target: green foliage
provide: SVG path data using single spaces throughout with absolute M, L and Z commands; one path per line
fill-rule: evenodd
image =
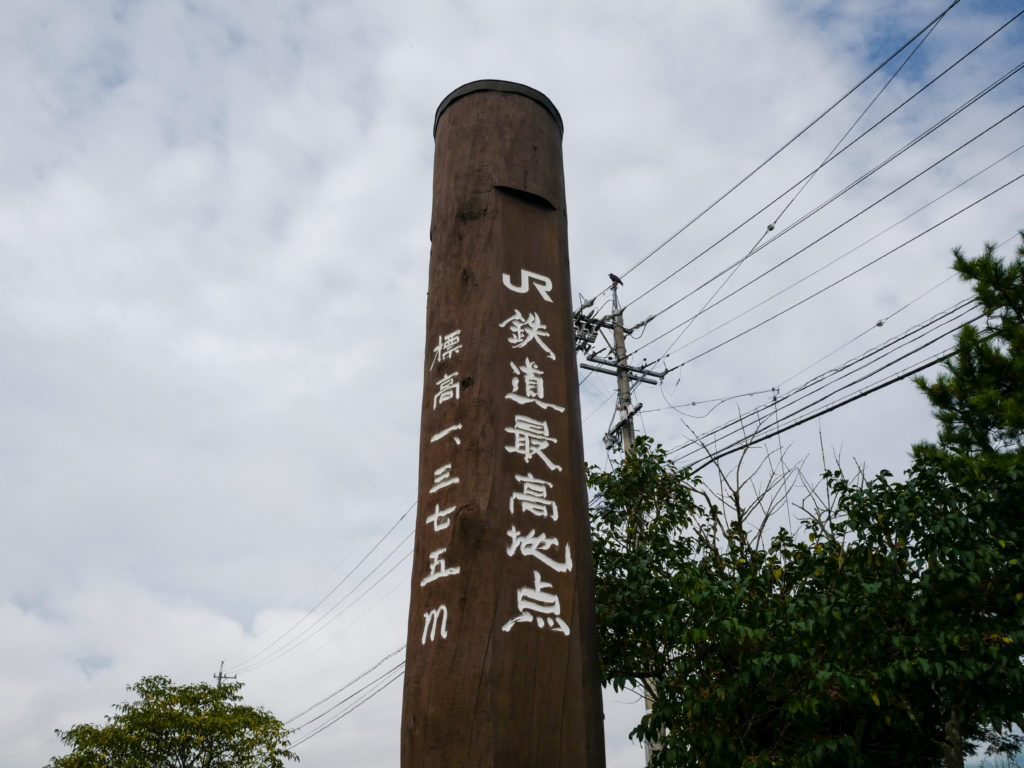
M 116 714 L 106 717 L 106 725 L 82 724 L 57 733 L 71 752 L 64 757 L 53 757 L 46 768 L 283 768 L 285 760 L 299 759 L 288 748 L 288 732 L 280 721 L 264 710 L 241 704 L 241 683 L 230 683 L 216 687 L 205 684 L 175 686 L 166 676 L 145 677 L 127 688 L 140 699 L 115 705 Z
M 595 562 L 599 564 L 596 600 L 603 645 L 602 660 L 607 678 L 636 682 L 642 678 L 665 675 L 676 640 L 674 633 L 690 607 L 676 596 L 695 592 L 690 565 L 698 555 L 699 542 L 684 533 L 697 516 L 687 473 L 676 470 L 660 447 L 653 447 L 647 437 L 638 439 L 634 452 L 613 472 L 601 473 L 592 468 L 589 481 L 601 496 L 592 520 Z
M 999 462 L 984 462 L 950 454 L 917 460 L 904 483 L 891 483 L 885 475 L 859 487 L 838 476 L 831 480 L 847 519 L 836 527 L 849 543 L 844 551 L 855 549 L 857 560 L 847 559 L 858 579 L 874 578 L 879 587 L 878 599 L 861 610 L 875 618 L 885 633 L 876 670 L 883 683 L 895 723 L 901 718 L 908 735 L 924 749 L 930 744 L 937 746 L 938 754 L 923 765 L 962 765 L 962 756 L 985 741 L 1004 751 L 1016 752 L 1020 741 L 1009 733 L 1010 726 L 1024 726 L 1024 667 L 1020 664 L 1024 629 L 1021 600 L 1024 596 L 1024 533 L 1019 516 L 1024 488 L 1017 478 L 1024 465 L 1016 455 Z
M 739 531 L 718 544 L 706 535 L 717 509 L 696 504 L 693 479 L 670 464 L 661 449 L 644 442 L 611 473 L 592 472 L 591 483 L 600 495 L 593 515 L 602 673 L 614 687 L 651 687 L 655 704 L 633 735 L 663 743 L 655 764 L 673 766 L 936 766 L 947 760 L 946 749 L 962 755 L 984 741 L 1014 752 L 1019 746 L 1008 728 L 1024 726 L 1024 669 L 1021 665 L 1024 541 L 1017 515 L 1024 499 L 1014 471 L 981 471 L 956 458 L 917 465 L 903 484 L 884 474 L 859 486 L 834 473 L 828 479 L 844 517 L 804 523 L 799 538 L 782 529 L 765 548 L 751 547 Z M 644 499 L 655 513 L 637 541 L 633 535 L 640 509 L 628 503 L 630 488 L 643 476 L 654 480 Z
M 947 371 L 930 384 L 921 377 L 915 381 L 927 396 L 940 423 L 939 448 L 968 455 L 1021 450 L 1024 446 L 1024 231 L 1016 258 L 1005 265 L 994 254 L 995 245 L 987 244 L 982 255 L 972 259 L 964 257 L 960 249 L 954 250 L 954 268 L 963 280 L 973 280 L 976 302 L 986 317 L 986 328 L 982 332 L 970 324 L 962 327 L 956 349 L 956 355 L 947 365 Z M 936 448 L 926 444 L 915 448 L 918 453 Z
M 984 258 L 968 263 L 958 255 L 957 268 L 977 281 L 976 294 L 999 333 L 991 342 L 962 334 L 957 357 L 935 387 L 922 383 L 940 418 L 939 445 L 917 447 L 912 468 L 901 483 L 886 473 L 857 483 L 836 472 L 825 475 L 832 505 L 762 545 L 752 544 L 740 523 L 725 526 L 722 512 L 694 478 L 645 438 L 608 473 L 590 469 L 600 649 L 605 682 L 650 690 L 654 704 L 632 735 L 661 743 L 656 766 L 958 766 L 980 746 L 1000 755 L 1019 752 L 1024 724 L 1024 491 L 1019 410 L 1024 392 L 1017 356 L 1024 280 L 1021 258 L 1007 267 Z M 997 397 L 981 391 L 996 381 L 989 364 L 1000 372 Z

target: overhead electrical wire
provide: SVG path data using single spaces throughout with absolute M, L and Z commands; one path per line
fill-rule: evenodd
M 766 242 L 757 244 L 749 253 L 725 267 L 700 284 L 652 315 L 647 321 L 656 318 L 698 292 L 745 261 L 752 255 L 766 247 L 844 195 L 953 119 L 1011 77 L 1024 69 L 1024 59 L 1009 71 L 921 133 L 894 153 L 823 202 L 774 235 Z M 887 194 L 814 241 L 812 245 L 831 234 L 960 151 L 1024 109 L 1021 105 L 974 136 Z M 644 346 L 649 345 L 680 326 L 676 327 L 647 342 Z M 650 289 L 633 299 L 630 306 L 649 293 Z M 678 270 L 655 285 L 660 285 L 676 274 Z M 801 253 L 810 245 L 793 255 Z
M 895 107 L 828 158 L 826 162 L 804 175 L 743 221 L 717 240 L 650 287 L 639 294 L 623 308 L 628 308 L 705 255 L 795 189 L 806 182 L 825 165 L 832 162 L 889 119 L 983 46 L 1023 14 L 1023 10 L 1016 14 Z M 623 276 L 627 275 L 644 261 L 666 245 L 710 209 L 709 207 L 651 253 L 624 273 Z M 996 87 L 1015 72 L 1010 72 L 989 88 Z M 747 180 L 748 176 L 725 194 L 728 195 L 743 182 Z M 722 196 L 711 207 L 726 197 Z
M 735 399 L 769 393 L 775 394 L 771 403 L 777 414 L 777 404 L 782 386 L 878 328 L 884 326 L 888 321 L 955 277 L 951 274 L 943 280 L 854 336 L 782 381 L 775 387 L 719 398 L 693 401 L 688 405 L 715 404 L 708 412 L 699 416 L 685 413 L 681 409 L 684 404 L 673 404 L 668 401 L 668 396 L 661 386 L 661 394 L 668 404 L 665 408 L 650 409 L 651 412 L 672 410 L 687 418 L 704 419 L 720 405 Z M 920 328 L 928 327 L 947 315 L 970 304 L 968 299 L 936 315 L 919 325 L 859 356 L 810 380 L 792 392 L 781 396 L 784 399 L 828 376 L 844 370 L 853 363 L 862 361 L 867 357 L 889 348 L 899 340 L 906 338 Z M 708 436 L 725 429 L 745 417 L 741 416 L 737 419 L 718 426 Z
M 622 273 L 622 277 L 628 276 L 633 271 L 661 250 L 741 186 L 819 122 L 882 69 L 930 28 L 941 20 L 961 0 L 953 0 L 941 13 L 929 22 L 843 95 L 809 123 L 731 187 L 646 255 Z
M 951 323 L 960 323 L 958 315 L 962 315 L 970 309 L 971 301 L 966 299 L 930 317 L 922 323 L 907 329 L 877 346 L 872 347 L 845 361 L 842 365 L 831 368 L 809 379 L 797 387 L 783 392 L 780 385 L 772 387 L 772 401 L 738 415 L 696 437 L 700 440 L 719 439 L 735 434 L 737 425 L 744 429 L 743 423 L 758 418 L 761 412 L 777 409 L 779 403 L 785 408 L 792 408 L 795 403 L 818 392 L 823 388 L 856 374 L 894 354 L 909 344 L 918 342 L 926 335 L 939 328 L 939 335 L 951 333 L 952 329 L 946 328 Z
M 930 338 L 921 341 L 919 329 L 930 330 L 929 326 L 920 326 L 839 368 L 827 372 L 783 395 L 773 397 L 771 402 L 747 412 L 697 437 L 692 441 L 671 451 L 675 453 L 685 449 L 686 445 L 705 445 L 713 439 L 717 442 L 745 432 L 750 421 L 762 422 L 761 412 L 773 411 L 777 422 L 779 406 L 789 411 L 784 415 L 787 420 L 834 397 L 840 392 L 871 379 L 883 371 L 915 355 L 928 347 L 946 340 L 953 329 L 964 326 L 963 316 L 977 309 L 971 300 L 966 300 L 946 312 L 946 317 L 941 320 L 943 326 Z M 802 401 L 820 394 L 825 389 L 831 390 L 809 403 L 797 406 Z M 859 377 L 838 386 L 839 382 L 859 374 Z M 965 322 L 972 323 L 981 318 L 980 313 Z M 907 351 L 901 351 L 911 344 L 917 345 Z M 701 453 L 699 448 L 689 454 Z M 864 373 L 869 366 L 877 366 Z M 880 349 L 884 354 L 878 355 Z
M 710 465 L 726 457 L 807 423 L 848 405 L 878 391 L 919 373 L 950 358 L 956 354 L 955 350 L 951 350 L 910 369 L 904 371 L 878 384 L 863 390 L 841 401 L 829 405 L 805 417 L 769 432 L 757 435 L 709 455 L 704 462 L 692 468 L 694 472 L 698 472 Z
M 955 274 L 951 274 L 927 290 L 909 301 L 888 315 L 880 319 L 869 327 L 836 347 L 804 368 L 798 371 L 779 383 L 779 387 L 799 376 L 860 339 L 877 328 L 884 326 L 888 321 L 942 286 L 954 279 Z
M 331 569 L 328 573 L 315 584 L 309 588 L 289 606 L 288 611 L 298 608 L 304 599 L 321 583 L 328 580 L 337 571 L 356 553 L 363 542 L 359 542 L 352 547 Z M 386 516 L 382 518 L 370 532 L 368 538 L 372 537 L 405 507 L 405 503 L 411 495 Z M 272 622 L 269 626 L 254 634 L 242 648 L 244 649 L 254 644 L 258 639 L 272 630 L 285 620 L 283 616 Z M 254 656 L 250 656 L 243 660 L 243 663 Z M 334 589 L 338 588 L 336 583 Z M 406 513 L 411 510 L 406 509 Z
M 673 404 L 669 402 L 662 385 L 659 389 L 667 404 L 664 408 L 659 408 L 645 409 L 649 413 L 655 413 L 667 410 L 672 410 L 684 417 L 692 419 L 700 419 L 707 418 L 715 410 L 724 403 L 737 399 L 755 396 L 776 391 L 773 389 L 758 390 L 750 392 L 718 398 L 695 401 L 685 404 Z M 694 406 L 712 404 L 712 407 L 702 415 L 688 414 L 681 410 L 683 405 Z
M 333 725 L 379 694 L 394 682 L 402 677 L 404 673 L 405 659 L 399 662 L 368 683 L 342 699 L 328 709 L 302 724 L 291 729 L 291 733 L 296 733 L 307 727 L 336 710 L 346 703 L 355 699 L 357 700 L 327 722 L 319 725 L 316 729 L 290 745 L 292 749 L 306 742 Z
M 677 370 L 721 348 L 782 316 L 833 288 L 898 251 L 1015 183 L 1024 177 L 1023 173 L 1012 179 L 903 242 L 807 296 L 742 331 L 670 368 L 665 373 Z
M 673 343 L 669 345 L 669 351 L 687 331 L 697 317 L 704 312 L 715 299 L 726 287 L 744 263 L 753 255 L 840 197 L 876 171 L 877 167 L 819 206 L 764 242 L 767 237 L 773 232 L 782 218 L 809 185 L 816 175 L 829 161 L 854 129 L 938 26 L 937 21 L 919 41 L 854 120 L 815 169 L 811 172 L 778 213 L 774 217 L 745 255 L 733 264 L 715 290 L 689 322 L 680 331 Z M 643 326 L 645 330 L 648 323 L 661 313 L 656 313 L 647 319 Z M 670 305 L 675 306 L 682 299 Z
M 681 327 L 685 329 L 702 314 L 720 305 L 808 250 L 912 182 L 958 151 L 1014 114 L 1024 109 L 1024 104 L 970 140 L 886 194 L 790 255 L 751 279 L 714 303 L 705 304 L 700 310 L 681 322 L 673 326 L 634 350 L 634 354 L 644 348 L 651 345 Z M 732 317 L 683 345 L 684 348 L 722 328 L 823 271 L 929 207 L 1024 149 L 1022 144 L 973 174 L 863 242 L 744 311 Z M 674 350 L 679 340 L 678 335 L 656 361 L 666 359 Z
M 950 333 L 949 325 L 962 326 L 964 315 L 969 314 L 974 302 L 972 298 L 965 298 L 928 318 L 924 321 L 906 329 L 882 343 L 839 365 L 825 371 L 791 390 L 783 397 L 776 397 L 772 408 L 776 407 L 779 400 L 786 400 L 803 392 L 820 391 L 819 384 L 830 378 L 834 380 L 845 378 L 849 373 L 839 376 L 842 372 L 856 372 L 871 364 L 873 359 L 880 359 L 889 356 L 918 341 L 928 333 L 938 327 L 940 335 Z M 781 384 L 774 389 L 780 392 Z
M 406 646 L 404 644 L 383 657 L 371 666 L 342 686 L 326 696 L 290 718 L 284 721 L 283 725 L 288 725 L 307 714 L 317 707 L 329 701 L 336 696 L 342 693 L 369 674 L 377 669 L 390 659 L 405 650 Z
M 758 435 L 764 425 L 794 422 L 816 407 L 834 400 L 843 392 L 857 385 L 870 381 L 895 365 L 913 358 L 928 347 L 947 340 L 964 324 L 963 315 L 974 313 L 966 322 L 973 323 L 982 317 L 970 299 L 946 311 L 947 318 L 935 318 L 903 333 L 894 340 L 849 361 L 840 367 L 826 372 L 783 394 L 774 396 L 772 400 L 740 414 L 726 422 L 704 432 L 670 450 L 669 454 L 680 454 L 675 460 L 681 463 L 691 463 L 708 452 L 708 445 L 728 447 L 741 444 L 750 438 L 751 424 Z M 950 315 L 954 310 L 959 316 Z
M 835 381 L 840 380 L 898 352 L 904 347 L 915 342 L 936 328 L 940 328 L 940 335 L 951 332 L 943 326 L 961 322 L 959 318 L 969 310 L 972 303 L 971 299 L 965 299 L 938 313 L 848 360 L 813 377 L 796 387 L 783 393 L 781 389 L 781 384 L 771 389 L 774 395 L 771 403 L 759 406 L 717 426 L 700 436 L 703 441 L 709 439 L 714 435 L 720 436 L 728 429 L 756 417 L 761 410 L 775 409 L 781 402 L 785 408 L 807 396 L 800 393 L 814 393 Z
M 258 666 L 251 663 L 268 652 L 314 614 L 319 607 L 331 597 L 385 541 L 416 507 L 416 502 L 413 502 L 390 528 L 383 534 L 363 557 L 322 597 L 286 630 L 256 653 L 249 656 L 231 667 L 232 672 L 243 672 Z M 373 530 L 378 530 L 380 525 Z
M 586 416 L 582 420 L 582 422 L 586 422 L 595 415 L 617 394 L 617 390 L 612 389 L 601 402 L 598 406 L 597 406 Z
M 370 590 L 363 592 L 360 597 L 338 610 L 352 594 L 380 569 L 414 534 L 414 530 L 407 534 L 367 573 L 344 595 L 332 605 L 311 624 L 306 627 L 297 635 L 275 651 L 267 658 L 238 669 L 239 673 L 252 671 L 276 660 L 305 644 L 310 639 L 339 618 Z M 411 550 L 391 566 L 371 587 L 375 586 L 396 569 L 411 555 Z
M 304 743 L 330 728 L 374 698 L 396 682 L 402 679 L 404 675 L 404 661 L 392 671 L 391 676 L 381 681 L 378 685 L 322 726 L 297 742 L 296 745 Z
M 378 606 L 397 589 L 403 586 L 408 587 L 408 581 L 404 578 L 392 586 L 359 614 L 304 656 L 296 660 L 273 677 L 261 682 L 261 687 L 282 677 L 311 658 L 325 648 L 338 639 L 361 619 Z M 353 606 L 379 585 L 381 581 L 396 570 L 399 565 L 409 559 L 413 553 L 411 547 L 404 557 L 354 600 L 349 607 Z
M 713 295 L 692 315 L 687 319 L 643 345 L 647 346 L 682 326 L 680 332 L 657 361 L 665 359 L 675 348 L 679 341 L 695 320 L 710 309 L 719 305 L 754 284 L 838 231 L 927 173 L 1014 115 L 1024 109 L 1024 103 L 999 120 L 913 176 L 832 228 L 792 254 L 759 274 L 718 301 L 714 301 L 718 294 L 725 286 L 727 281 L 723 281 Z M 918 209 L 910 216 L 914 215 L 930 205 L 936 202 L 1024 148 L 1024 144 L 1018 147 L 958 184 L 948 191 L 925 206 Z M 734 264 L 729 277 L 752 255 L 773 242 L 778 238 L 773 238 L 767 242 L 754 248 L 745 256 Z M 851 187 L 838 193 L 783 231 L 780 236 L 808 217 L 836 199 Z M 802 279 L 787 286 L 786 290 L 823 270 L 819 269 Z M 667 309 L 673 307 L 682 299 L 671 304 Z M 839 260 L 837 258 L 825 266 L 829 266 Z M 648 321 L 658 316 L 660 312 L 651 316 Z M 855 184 L 867 177 L 863 176 Z M 886 231 L 897 225 L 895 224 L 885 230 Z M 702 284 L 706 285 L 714 278 Z M 904 221 L 909 216 L 896 223 Z
M 990 40 L 997 34 L 1022 15 L 1024 11 L 1021 11 L 1016 14 L 991 33 L 985 38 L 947 67 L 935 77 L 919 89 L 895 108 L 889 111 L 885 116 L 878 120 L 871 126 L 864 131 L 848 144 L 841 150 L 833 155 L 833 159 L 836 155 L 837 156 L 848 149 L 854 144 L 870 132 L 880 125 L 887 119 L 897 112 L 900 109 L 904 107 L 911 101 L 919 95 L 925 90 L 940 79 L 944 75 L 950 71 L 969 56 L 981 48 L 984 44 Z M 934 126 L 927 132 L 923 136 L 919 137 L 917 141 L 920 141 L 924 136 L 931 132 L 935 130 L 943 124 L 954 117 L 965 109 L 972 105 L 974 103 L 980 98 L 1005 81 L 1014 74 L 1019 71 L 1021 67 L 1024 67 L 1024 62 L 1008 72 L 1000 78 L 993 83 L 987 88 L 956 110 L 951 114 Z M 806 186 L 806 182 L 813 176 L 814 170 L 812 173 L 808 174 L 802 179 L 797 182 L 784 192 L 775 199 L 774 203 L 798 185 L 802 183 Z M 720 304 L 727 299 L 736 294 L 739 290 L 743 290 L 745 288 L 750 284 L 748 283 L 728 295 L 721 300 L 717 302 L 715 302 L 714 307 Z M 680 326 L 678 323 L 674 328 L 658 337 L 650 341 L 643 345 L 644 347 L 648 346 L 659 339 L 664 337 L 667 333 L 679 328 Z M 772 242 L 780 236 L 786 232 L 790 231 L 794 225 L 792 225 L 783 232 L 777 234 L 775 238 L 772 238 L 771 242 L 763 244 L 766 246 Z M 904 151 L 917 142 L 912 142 L 909 146 L 904 148 L 903 151 Z M 898 222 L 885 230 L 887 231 L 901 222 Z M 872 238 L 867 241 L 859 246 L 860 247 L 870 242 Z M 643 325 L 645 326 L 649 322 L 651 318 L 648 318 Z M 802 221 L 806 219 L 809 214 L 807 214 L 800 220 Z M 630 357 L 636 354 L 638 350 L 634 350 Z M 664 353 L 659 359 L 664 359 L 665 355 Z M 740 228 L 738 227 L 732 231 L 735 232 Z M 951 190 L 945 194 L 948 194 L 954 190 Z M 820 206 L 815 210 L 820 210 L 821 206 Z M 634 299 L 631 304 L 638 300 Z M 671 345 L 668 350 L 671 351 Z M 767 207 L 769 206 L 765 206 L 762 211 Z M 990 130 L 993 126 L 990 126 Z M 967 179 L 966 181 L 961 183 L 966 183 Z M 921 209 L 918 209 L 918 213 Z M 669 370 L 675 370 L 674 368 Z M 935 163 L 934 165 L 930 167 L 934 167 Z M 898 190 L 893 190 L 894 192 Z M 941 199 L 942 195 L 941 197 L 937 199 Z M 816 270 L 815 274 L 818 272 Z M 709 334 L 704 334 L 705 336 Z M 675 343 L 673 341 L 673 346 Z M 897 155 L 901 153 L 897 153 Z
M 811 173 L 782 209 L 773 219 L 771 224 L 761 236 L 755 248 L 766 235 L 773 230 L 781 218 L 795 202 L 820 170 L 826 165 L 849 135 L 886 90 L 938 26 L 945 13 L 928 30 L 921 38 L 907 56 L 894 71 L 849 127 L 839 139 L 824 159 Z
M 763 432 L 759 423 L 750 434 L 746 429 L 749 425 L 744 424 L 744 429 L 735 431 L 743 433 L 741 437 L 721 448 L 715 448 L 713 452 L 708 450 L 706 443 L 675 460 L 679 464 L 692 465 L 701 456 L 714 456 L 716 460 L 780 434 L 834 410 L 839 406 L 846 405 L 859 399 L 859 396 L 855 396 L 846 400 L 829 402 L 830 398 L 823 398 L 821 402 L 827 404 L 805 416 L 811 408 L 804 409 L 785 420 L 784 425 L 774 422 L 769 413 L 764 420 L 770 427 L 776 427 L 770 432 Z M 856 395 L 866 395 L 878 391 L 881 387 L 872 386 L 859 391 Z M 895 383 L 908 377 L 902 373 L 891 379 L 884 380 L 883 383 Z M 925 364 L 925 369 L 947 358 L 950 355 L 944 355 Z M 694 471 L 705 468 L 708 463 L 702 463 L 694 467 Z M 913 368 L 914 373 L 921 369 Z
M 997 249 L 1001 248 L 1007 244 L 1011 241 L 1016 239 L 1019 237 L 1024 238 L 1024 228 L 997 245 Z
M 664 379 L 659 389 L 668 404 L 665 408 L 649 409 L 649 413 L 671 410 L 688 419 L 706 419 L 725 402 L 742 397 L 751 397 L 770 392 L 777 396 L 771 401 L 774 407 L 781 387 L 807 372 L 825 360 L 861 339 L 871 332 L 884 326 L 894 317 L 952 280 L 957 275 L 951 274 L 946 278 L 883 317 L 856 335 L 822 355 L 799 371 L 784 379 L 769 389 L 760 389 L 750 392 L 675 404 L 669 401 L 669 396 L 665 390 Z M 897 338 L 901 338 L 919 328 L 934 324 L 941 317 L 969 302 L 962 302 L 930 318 L 921 326 L 915 327 Z M 688 404 L 692 407 L 713 403 L 713 407 L 706 413 L 699 416 L 683 412 L 682 408 Z M 888 347 L 895 341 L 891 339 L 880 346 L 868 351 L 866 355 Z M 821 377 L 844 369 L 850 365 L 849 361 L 841 367 L 826 372 Z M 716 428 L 721 431 L 734 422 L 729 422 Z M 864 355 L 859 355 L 855 360 L 863 359 Z
M 685 348 L 747 314 L 811 278 L 870 243 L 977 178 L 984 173 L 1023 149 L 1024 145 L 1020 145 L 989 165 L 962 181 L 869 238 L 806 275 L 790 283 L 784 288 L 688 342 L 679 348 Z M 712 309 L 758 281 L 797 255 L 818 242 L 823 238 L 819 238 L 807 246 L 771 268 L 763 272 L 704 310 Z M 671 353 L 674 347 L 669 347 L 658 360 L 663 359 Z M 680 323 L 661 335 L 663 336 L 679 327 Z M 688 319 L 694 319 L 696 315 Z

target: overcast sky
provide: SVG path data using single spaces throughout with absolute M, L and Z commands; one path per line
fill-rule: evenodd
M 948 0 L 649 2 L 221 0 L 4 0 L 0 14 L 0 668 L 0 768 L 37 768 L 61 750 L 52 729 L 101 719 L 141 675 L 162 673 L 180 682 L 210 680 L 221 661 L 246 684 L 246 699 L 290 720 L 404 644 L 422 376 L 434 109 L 450 90 L 480 77 L 519 81 L 546 93 L 562 113 L 574 292 L 606 309 L 609 271 L 622 276 L 627 326 L 657 314 L 629 348 L 668 373 L 663 387 L 641 386 L 641 429 L 673 448 L 752 407 L 773 421 L 772 388 L 782 394 L 957 305 L 969 292 L 949 275 L 950 247 L 1009 241 L 1024 223 L 1023 110 L 897 191 L 898 187 L 1024 104 L 1024 74 L 1011 77 L 805 221 L 800 220 L 1021 63 L 1024 19 L 1019 19 L 817 173 L 719 245 L 709 247 L 905 100 L 1024 7 L 1020 0 L 961 0 L 885 87 L 912 45 L 756 175 L 648 259 L 636 265 L 837 100 L 947 7 Z M 903 381 L 765 444 L 818 473 L 822 452 L 901 471 L 910 444 L 934 433 L 924 399 Z M 401 681 L 320 733 L 313 732 L 360 699 L 342 700 L 401 660 L 401 652 L 354 686 L 290 723 L 295 727 L 338 705 L 295 735 L 303 766 L 394 766 L 398 763 Z M 611 379 L 593 374 L 582 385 L 588 461 L 605 463 L 601 438 L 612 418 Z M 638 766 L 643 752 L 625 737 L 639 708 L 626 692 L 606 697 L 609 767 Z M 924 326 L 906 350 L 936 341 L 833 397 L 839 399 L 943 352 L 961 314 Z M 864 266 L 862 271 L 733 341 L 728 339 Z M 812 242 L 891 192 L 886 198 L 829 236 Z M 728 266 L 725 275 L 689 297 L 688 293 Z M 821 393 L 792 407 L 803 416 Z

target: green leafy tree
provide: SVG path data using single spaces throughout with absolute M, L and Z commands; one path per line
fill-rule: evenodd
M 857 585 L 871 590 L 872 600 L 846 604 L 871 622 L 880 634 L 871 645 L 882 653 L 861 662 L 881 700 L 877 710 L 891 723 L 900 725 L 906 743 L 915 745 L 918 764 L 962 768 L 965 757 L 987 743 L 992 753 L 1011 754 L 1020 750 L 1021 740 L 1011 729 L 1024 727 L 1024 669 L 1020 657 L 1024 638 L 1024 529 L 1019 513 L 1024 501 L 1024 461 L 1014 455 L 996 463 L 942 454 L 917 460 L 903 483 L 892 482 L 885 472 L 866 484 L 854 484 L 837 475 L 830 479 L 845 518 L 829 532 L 843 542 L 844 570 L 857 579 Z
M 281 722 L 267 711 L 241 704 L 241 683 L 233 682 L 215 687 L 207 684 L 175 686 L 167 677 L 151 675 L 128 687 L 139 699 L 115 705 L 116 714 L 106 717 L 105 725 L 82 724 L 56 733 L 71 751 L 65 757 L 53 757 L 46 768 L 283 768 L 285 760 L 298 760 L 297 756 L 289 750 L 288 732 Z
M 672 465 L 664 451 L 644 439 L 609 472 L 590 471 L 602 673 L 613 686 L 647 689 L 654 703 L 633 734 L 660 743 L 656 766 L 961 766 L 979 747 L 1003 756 L 1019 752 L 1024 721 L 1024 516 L 1024 463 L 1017 412 L 1024 390 L 1014 356 L 1024 309 L 1024 247 L 1012 264 L 1004 265 L 984 256 L 972 262 L 957 256 L 957 269 L 974 279 L 976 295 L 996 331 L 974 336 L 965 331 L 946 375 L 933 386 L 922 382 L 940 420 L 939 444 L 917 447 L 913 466 L 901 483 L 884 472 L 872 479 L 854 481 L 838 473 L 827 473 L 828 500 L 793 531 L 781 530 L 767 542 L 750 534 L 739 513 L 727 524 L 722 509 L 685 470 Z M 986 361 L 1000 368 L 995 378 Z

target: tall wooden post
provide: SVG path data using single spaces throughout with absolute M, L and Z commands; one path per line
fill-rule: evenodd
M 594 623 L 593 578 L 572 325 L 560 116 L 548 98 L 531 88 L 501 81 L 480 81 L 458 88 L 440 104 L 435 124 L 435 166 L 420 455 L 419 502 L 411 593 L 402 724 L 402 768 L 575 768 L 604 765 L 603 730 Z

